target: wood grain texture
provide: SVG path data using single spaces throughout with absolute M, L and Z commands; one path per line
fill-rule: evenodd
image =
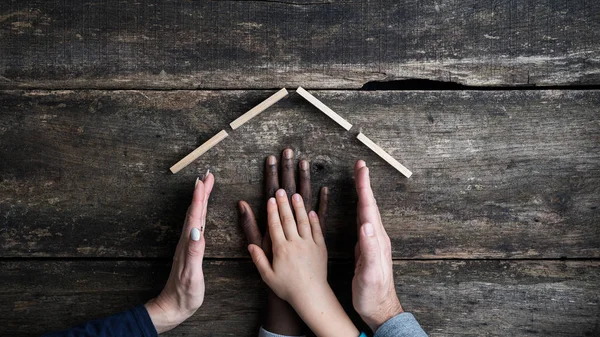
M 396 288 L 405 310 L 413 312 L 430 336 L 596 336 L 600 333 L 600 296 L 597 291 L 600 284 L 600 261 L 395 261 Z M 34 336 L 43 332 L 66 328 L 74 324 L 120 311 L 147 300 L 158 294 L 168 275 L 168 262 L 144 261 L 41 261 L 0 261 L 0 312 L 0 335 L 21 336 Z M 256 336 L 265 302 L 265 289 L 251 261 L 223 261 L 205 260 L 205 272 L 207 292 L 204 304 L 193 317 L 171 332 L 166 336 Z M 330 275 L 335 275 L 334 286 L 346 309 L 351 311 L 350 284 L 353 267 L 349 263 L 335 262 L 330 265 Z
M 210 138 L 205 142 L 193 151 L 191 152 L 183 158 L 170 168 L 170 171 L 174 174 L 178 172 L 196 160 L 202 155 L 217 145 L 229 135 L 225 130 L 220 130 L 217 134 Z
M 363 144 L 369 148 L 389 164 L 409 179 L 412 174 L 413 173 L 400 163 L 379 146 L 372 141 L 366 136 L 362 133 L 357 134 L 357 139 L 363 143 Z
M 278 91 L 242 115 L 230 123 L 230 127 L 235 130 L 261 113 L 280 100 L 284 97 L 288 95 L 288 91 L 284 88 L 283 88 Z
M 364 159 L 370 167 L 373 187 L 396 258 L 600 258 L 600 121 L 597 108 L 600 103 L 600 91 L 549 91 L 387 92 L 315 91 L 331 108 L 341 113 L 414 172 L 408 181 L 384 161 L 298 95 L 292 94 L 232 133 L 229 137 L 179 174 L 171 176 L 169 167 L 238 116 L 271 94 L 266 91 L 5 91 L 0 94 L 0 253 L 4 257 L 48 256 L 61 257 L 172 257 L 196 178 L 210 169 L 216 179 L 207 220 L 207 255 L 211 257 L 247 257 L 245 238 L 236 223 L 236 200 L 247 200 L 257 212 L 262 204 L 262 169 L 265 158 L 291 145 L 299 158 L 311 159 L 314 187 L 329 185 L 331 195 L 327 237 L 331 257 L 352 256 L 355 234 L 355 196 L 352 169 L 355 160 Z
M 472 85 L 545 85 L 600 84 L 600 38 L 600 2 L 585 0 L 561 1 L 451 0 L 319 1 L 196 1 L 174 0 L 132 1 L 102 0 L 72 1 L 6 0 L 0 3 L 0 88 L 187 88 L 274 88 L 303 86 L 307 88 L 360 88 L 366 81 L 397 80 L 414 78 L 456 82 Z
M 332 110 L 303 88 L 299 86 L 295 92 L 304 98 L 318 109 L 325 114 L 342 127 L 348 132 L 353 126 L 338 114 Z

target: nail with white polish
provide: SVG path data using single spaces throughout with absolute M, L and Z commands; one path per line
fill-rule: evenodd
M 191 240 L 194 241 L 199 241 L 200 239 L 200 230 L 197 228 L 192 228 L 191 233 Z

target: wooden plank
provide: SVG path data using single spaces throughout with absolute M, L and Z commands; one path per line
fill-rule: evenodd
M 219 132 L 193 151 L 191 152 L 183 158 L 170 168 L 170 171 L 174 174 L 178 172 L 190 164 L 219 143 L 229 135 L 225 130 L 222 130 Z
M 352 127 L 352 125 L 339 115 L 324 104 L 311 94 L 301 87 L 298 87 L 296 92 L 303 97 L 312 104 L 342 127 L 348 132 Z
M 10 0 L 0 2 L 0 88 L 118 88 L 122 89 L 155 88 L 261 88 L 265 89 L 302 86 L 306 88 L 360 88 L 365 82 L 411 79 L 425 79 L 474 85 L 547 85 L 600 84 L 600 39 L 596 36 L 600 28 L 600 3 L 596 1 L 454 1 L 448 0 L 426 1 L 403 0 L 361 1 L 317 1 L 311 0 L 277 1 L 95 0 L 54 2 L 30 0 Z
M 269 97 L 264 101 L 260 103 L 256 106 L 247 112 L 230 123 L 231 129 L 235 130 L 271 106 L 284 97 L 288 95 L 287 89 L 283 88 L 274 94 Z
M 286 145 L 295 148 L 298 157 L 311 160 L 314 186 L 329 186 L 331 193 L 327 234 L 331 257 L 353 256 L 354 230 L 355 195 L 351 169 L 356 160 L 365 159 L 371 170 L 374 192 L 397 258 L 600 258 L 600 128 L 598 114 L 600 91 L 547 91 L 389 92 L 315 91 L 334 110 L 347 112 L 349 119 L 367 130 L 379 130 L 370 137 L 393 155 L 410 163 L 415 178 L 407 180 L 365 146 L 297 96 L 281 101 L 266 115 L 260 115 L 179 174 L 171 175 L 167 168 L 244 111 L 263 101 L 266 91 L 7 91 L 0 93 L 0 235 L 0 254 L 5 257 L 40 256 L 77 257 L 172 257 L 195 180 L 210 168 L 216 179 L 207 220 L 207 256 L 212 257 L 247 257 L 246 242 L 236 223 L 236 200 L 244 199 L 257 211 L 262 202 L 263 163 L 267 155 L 279 153 Z
M 356 138 L 364 144 L 393 167 L 409 179 L 412 174 L 413 173 L 386 152 L 379 146 L 372 141 L 361 132 Z
M 600 263 L 596 261 L 395 261 L 396 287 L 405 310 L 413 312 L 430 336 L 595 336 L 599 334 L 600 296 L 597 290 L 600 285 Z M 158 293 L 168 274 L 168 262 L 138 261 L 38 261 L 20 260 L 0 263 L 0 328 L 0 334 L 17 337 L 38 335 L 44 332 L 65 328 L 88 319 L 102 317 L 144 302 Z M 265 289 L 251 261 L 223 261 L 205 260 L 206 296 L 204 304 L 192 318 L 168 334 L 168 336 L 255 336 L 261 321 L 264 304 Z M 331 267 L 332 283 L 346 308 L 351 308 L 350 283 L 353 269 L 351 264 L 334 262 Z

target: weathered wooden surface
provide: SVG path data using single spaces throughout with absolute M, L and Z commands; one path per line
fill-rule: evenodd
M 414 313 L 430 336 L 597 336 L 600 332 L 600 261 L 395 261 L 396 288 L 405 309 Z M 146 301 L 158 293 L 168 273 L 167 262 L 128 261 L 14 261 L 0 263 L 0 331 L 0 335 L 31 336 L 47 331 L 65 328 L 88 319 L 104 316 Z M 189 320 L 171 332 L 168 336 L 255 336 L 261 321 L 265 292 L 258 275 L 250 261 L 213 261 L 205 262 L 207 294 L 203 307 Z M 329 273 L 335 276 L 335 286 L 347 309 L 351 310 L 349 287 L 353 267 L 349 264 L 334 263 Z
M 303 86 L 310 88 L 360 88 L 366 81 L 416 78 L 456 82 L 472 85 L 533 85 L 600 84 L 600 2 L 585 0 L 563 1 L 496 1 L 409 0 L 367 1 L 191 1 L 179 0 L 147 1 L 64 1 L 9 0 L 0 2 L 0 88 L 265 88 Z
M 600 148 L 599 91 L 550 91 L 387 92 L 315 91 L 317 97 L 356 126 L 348 133 L 294 93 L 233 133 L 227 139 L 177 175 L 170 174 L 168 168 L 239 115 L 273 93 L 268 91 L 9 91 L 0 93 L 0 254 L 5 257 L 57 256 L 62 257 L 171 257 L 195 179 L 210 167 L 216 178 L 207 224 L 208 257 L 248 257 L 243 236 L 236 223 L 235 202 L 246 198 L 257 210 L 261 203 L 263 158 L 288 146 L 294 147 L 299 157 L 312 160 L 315 186 L 328 185 L 332 191 L 328 237 L 331 257 L 349 256 L 354 243 L 354 190 L 351 169 L 356 159 L 364 158 L 371 167 L 373 186 L 397 258 L 519 258 L 600 257 Z M 353 138 L 360 129 L 414 172 L 413 178 L 406 179 Z

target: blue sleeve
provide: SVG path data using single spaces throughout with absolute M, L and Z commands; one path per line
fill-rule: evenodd
M 158 335 L 156 330 L 146 309 L 143 305 L 139 305 L 129 310 L 101 319 L 92 320 L 64 331 L 48 333 L 41 337 L 155 337 Z
M 412 314 L 404 312 L 391 318 L 380 326 L 375 333 L 374 337 L 427 337 L 427 335 Z
M 259 331 L 258 337 L 305 337 L 305 335 L 299 336 L 289 336 L 273 333 L 261 327 Z

